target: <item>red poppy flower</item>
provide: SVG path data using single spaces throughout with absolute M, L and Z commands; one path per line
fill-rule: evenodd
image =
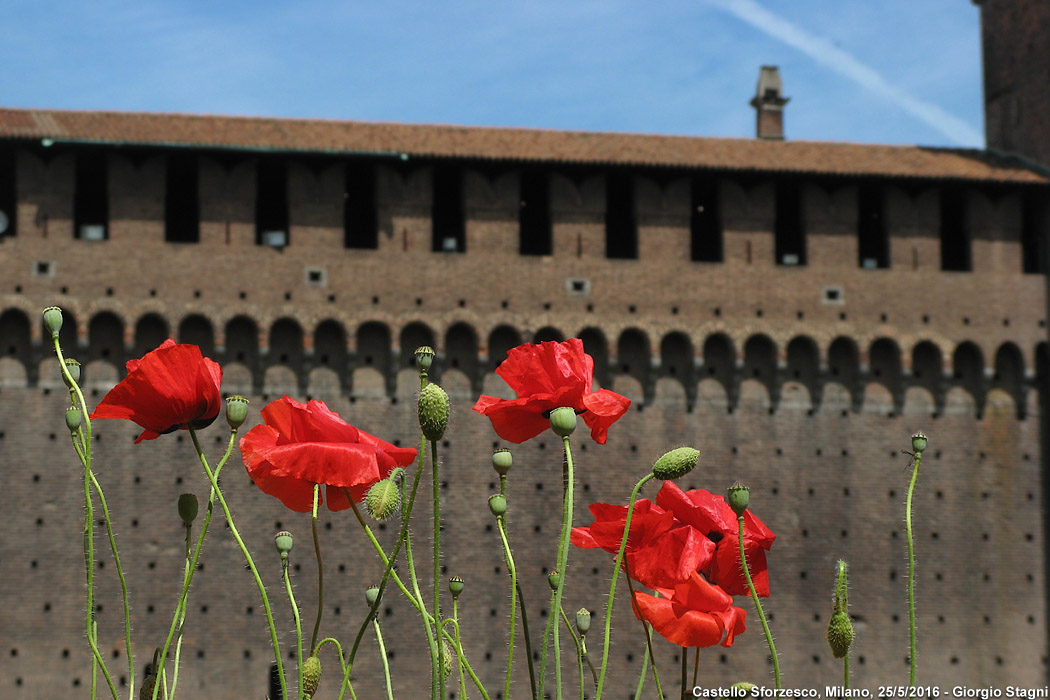
M 177 429 L 192 427 L 196 429 L 207 427 L 218 416 L 222 406 L 220 391 L 222 369 L 215 361 L 203 357 L 199 347 L 195 345 L 177 344 L 170 338 L 139 360 L 131 360 L 126 363 L 128 375 L 104 397 L 90 416 L 91 419 L 129 419 L 145 429 L 134 442 L 153 439 Z
M 505 400 L 489 396 L 480 396 L 473 409 L 490 418 L 494 429 L 501 438 L 516 443 L 523 442 L 549 429 L 549 412 L 558 407 L 572 407 L 591 430 L 592 437 L 599 445 L 606 442 L 608 428 L 628 410 L 631 400 L 604 388 L 593 392 L 593 359 L 585 353 L 581 339 L 572 338 L 562 343 L 552 341 L 519 346 L 510 350 L 507 359 L 495 370 L 517 394 L 517 399 Z
M 285 396 L 262 409 L 261 413 L 265 423 L 255 427 L 240 440 L 243 461 L 250 477 L 261 490 L 279 499 L 289 508 L 298 512 L 312 511 L 314 484 L 326 485 L 327 507 L 333 511 L 349 508 L 345 488 L 356 503 L 360 502 L 373 484 L 389 475 L 394 468 L 412 465 L 417 453 L 415 449 L 397 447 L 348 424 L 321 401 L 312 400 L 304 404 Z
M 671 587 L 690 578 L 692 573 L 709 565 L 714 554 L 715 544 L 696 530 L 677 521 L 670 511 L 666 511 L 647 499 L 636 501 L 625 553 L 626 562 L 631 578 L 649 587 Z M 600 548 L 614 554 L 619 551 L 625 523 L 627 507 L 598 503 L 589 506 L 596 521 L 588 527 L 573 528 L 571 535 L 572 544 L 582 548 Z
M 725 647 L 731 647 L 736 635 L 745 632 L 746 610 L 732 606 L 732 598 L 717 586 L 708 582 L 698 573 L 694 572 L 688 581 L 678 584 L 672 589 L 657 590 L 665 597 L 658 598 L 643 592 L 635 592 L 634 596 L 637 607 L 634 614 L 650 623 L 654 629 L 672 643 L 684 647 L 709 647 L 720 643 Z
M 695 528 L 716 543 L 715 554 L 708 568 L 702 570 L 712 582 L 720 586 L 730 595 L 750 595 L 740 560 L 737 516 L 723 498 L 700 488 L 684 492 L 672 481 L 665 481 L 657 497 L 657 503 L 674 514 L 677 519 Z M 744 516 L 744 545 L 750 572 L 758 595 L 764 597 L 769 595 L 768 571 L 765 552 L 771 548 L 776 535 L 748 509 Z

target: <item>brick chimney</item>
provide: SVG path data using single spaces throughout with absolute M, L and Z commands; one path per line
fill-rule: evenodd
M 782 85 L 778 66 L 762 66 L 758 82 L 756 94 L 750 103 L 756 110 L 756 137 L 761 139 L 784 140 L 783 109 L 789 99 L 782 96 Z

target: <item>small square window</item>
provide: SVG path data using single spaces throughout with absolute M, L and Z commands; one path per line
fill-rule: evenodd
M 827 286 L 823 288 L 822 299 L 823 303 L 828 304 L 844 304 L 844 297 L 843 288 L 836 286 Z
M 307 268 L 305 274 L 305 280 L 307 285 L 312 286 L 325 286 L 327 282 L 326 270 L 323 268 Z
M 566 289 L 569 294 L 573 296 L 586 296 L 590 293 L 591 287 L 589 280 L 580 278 L 568 278 L 566 281 Z
M 41 277 L 52 277 L 54 274 L 54 270 L 55 264 L 51 261 L 36 261 L 34 268 L 34 276 Z

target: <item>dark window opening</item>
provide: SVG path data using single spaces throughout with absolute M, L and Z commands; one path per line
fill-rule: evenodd
M 699 262 L 723 262 L 723 235 L 719 204 L 719 189 L 716 181 L 710 178 L 693 178 L 691 185 L 691 215 L 690 224 L 691 260 Z
M 519 223 L 520 229 L 519 253 L 523 255 L 552 255 L 552 229 L 549 196 L 549 183 L 546 173 L 535 170 L 524 170 L 521 177 Z
M 74 220 L 74 237 L 84 240 L 103 240 L 108 238 L 108 206 L 107 165 L 105 153 L 82 153 L 77 156 L 75 169 Z
M 355 164 L 348 165 L 345 176 L 344 209 L 344 244 L 345 248 L 364 249 L 378 249 L 378 224 L 375 179 L 375 168 L 370 164 Z
M 801 190 L 797 183 L 788 181 L 777 183 L 775 198 L 775 253 L 777 265 L 806 265 L 805 235 L 802 221 Z
M 637 228 L 635 219 L 633 181 L 629 175 L 621 173 L 609 173 L 606 183 L 606 257 L 613 259 L 636 259 L 638 255 L 638 245 Z
M 289 245 L 287 183 L 286 164 L 278 160 L 261 160 L 258 165 L 257 174 L 256 213 L 256 244 L 279 248 Z
M 17 203 L 15 179 L 15 165 L 16 155 L 13 150 L 3 149 L 0 153 L 0 239 L 16 235 L 16 211 Z
M 884 218 L 884 198 L 882 189 L 873 185 L 862 185 L 858 192 L 858 243 L 859 265 L 865 269 L 889 268 L 889 243 Z
M 1027 193 L 1022 200 L 1021 235 L 1023 270 L 1024 274 L 1047 274 L 1047 252 L 1044 241 L 1043 230 L 1048 222 L 1050 211 L 1045 204 L 1032 193 Z
M 967 224 L 965 195 L 962 189 L 947 189 L 941 191 L 940 202 L 940 231 L 941 269 L 947 271 L 972 271 L 972 258 L 971 243 Z
M 173 155 L 168 158 L 166 172 L 165 217 L 165 238 L 166 242 L 195 243 L 200 241 L 199 228 L 198 175 L 197 159 L 193 155 Z
M 432 241 L 432 251 L 437 252 L 465 252 L 466 247 L 462 180 L 462 170 L 451 167 L 436 167 L 433 174 Z

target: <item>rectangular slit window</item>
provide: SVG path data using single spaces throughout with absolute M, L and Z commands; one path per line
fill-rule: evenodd
M 865 269 L 889 268 L 889 243 L 884 218 L 884 200 L 882 188 L 872 185 L 861 185 L 858 192 L 858 243 L 859 265 Z
M 698 262 L 723 262 L 723 234 L 719 203 L 719 190 L 717 182 L 711 178 L 698 178 L 693 179 L 691 183 L 691 205 L 690 236 L 691 260 Z
M 1044 237 L 1041 233 L 1041 229 L 1047 225 L 1048 218 L 1048 208 L 1037 196 L 1031 193 L 1026 193 L 1022 198 L 1021 237 L 1023 268 L 1024 274 L 1047 274 L 1047 251 L 1043 242 Z
M 436 167 L 433 172 L 432 239 L 432 251 L 437 252 L 466 252 L 463 192 L 462 185 L 462 170 L 451 167 Z
M 963 189 L 945 189 L 940 194 L 940 237 L 941 269 L 945 271 L 972 271 L 972 256 L 970 236 L 967 228 L 966 201 Z
M 265 159 L 259 161 L 257 172 L 256 211 L 256 244 L 279 248 L 289 245 L 289 231 L 286 164 L 278 160 Z
M 637 225 L 635 218 L 634 191 L 632 178 L 628 174 L 618 173 L 610 173 L 606 180 L 606 257 L 612 259 L 638 259 L 638 248 Z
M 74 219 L 74 234 L 77 239 L 95 241 L 108 239 L 108 171 L 105 153 L 85 152 L 77 155 L 75 168 Z
M 15 177 L 15 165 L 16 155 L 14 151 L 9 149 L 1 149 L 0 154 L 0 242 L 3 238 L 14 236 L 17 230 L 16 223 L 17 216 L 16 211 L 17 207 Z
M 166 169 L 165 218 L 165 238 L 166 242 L 185 243 L 195 243 L 200 241 L 199 228 L 198 175 L 197 160 L 195 156 L 179 154 L 168 157 Z
M 352 163 L 347 166 L 345 177 L 344 208 L 344 247 L 354 249 L 378 249 L 378 222 L 376 196 L 375 169 L 371 163 Z
M 519 251 L 521 255 L 552 255 L 552 229 L 549 196 L 549 182 L 546 173 L 536 170 L 524 170 L 521 175 L 519 223 Z
M 775 253 L 777 264 L 784 265 L 806 265 L 805 237 L 802 219 L 801 189 L 796 182 L 781 182 L 777 184 L 775 196 Z

